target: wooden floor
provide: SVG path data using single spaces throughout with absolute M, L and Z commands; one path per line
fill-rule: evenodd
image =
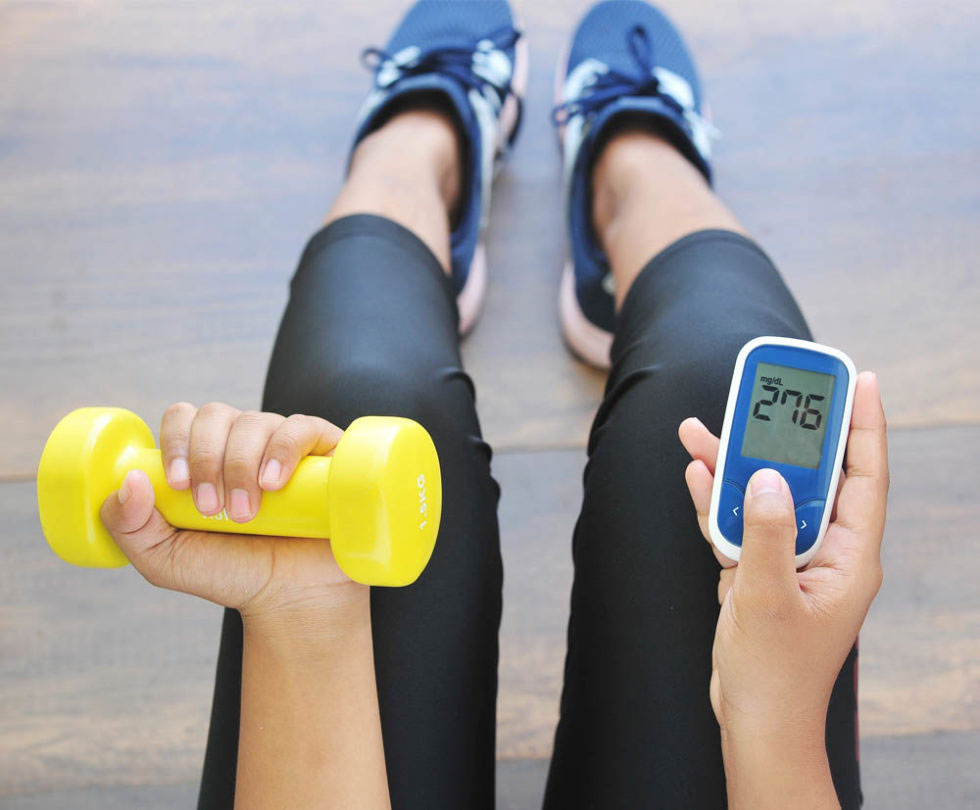
M 219 616 L 208 604 L 147 588 L 132 571 L 86 572 L 63 566 L 46 548 L 38 527 L 32 478 L 44 437 L 60 416 L 81 404 L 116 404 L 157 420 L 169 401 L 218 399 L 258 407 L 264 370 L 296 257 L 337 189 L 355 113 L 368 84 L 357 58 L 361 46 L 382 43 L 401 2 L 96 3 L 6 3 L 0 11 L 0 247 L 0 514 L 7 529 L 0 553 L 0 807 L 37 809 L 188 806 L 200 768 Z M 980 19 L 973 2 L 744 0 L 738 3 L 669 0 L 667 6 L 693 43 L 723 137 L 717 148 L 718 189 L 780 265 L 819 336 L 880 373 L 891 425 L 893 488 L 886 543 L 886 583 L 862 634 L 861 715 L 866 790 L 871 807 L 962 807 L 980 804 L 980 610 L 978 606 L 980 492 L 980 145 Z M 584 441 L 604 380 L 568 357 L 557 335 L 555 299 L 564 246 L 558 205 L 559 171 L 547 116 L 553 65 L 568 31 L 587 3 L 523 2 L 522 13 L 532 52 L 528 112 L 520 143 L 496 189 L 489 246 L 491 288 L 484 317 L 464 348 L 502 488 L 501 517 L 506 574 L 499 710 L 500 807 L 532 807 L 539 798 L 556 715 L 571 569 L 569 539 L 578 504 Z

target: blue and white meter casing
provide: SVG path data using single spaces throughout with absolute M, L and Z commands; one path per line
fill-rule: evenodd
M 742 545 L 744 493 L 751 475 L 760 468 L 773 468 L 785 478 L 793 495 L 797 522 L 796 563 L 800 568 L 812 558 L 822 542 L 834 504 L 849 429 L 856 375 L 854 364 L 847 355 L 835 349 L 808 341 L 766 336 L 749 341 L 739 352 L 734 371 L 716 465 L 709 517 L 709 531 L 712 542 L 723 555 L 738 561 Z

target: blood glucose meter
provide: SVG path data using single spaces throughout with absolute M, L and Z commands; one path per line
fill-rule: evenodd
M 816 343 L 779 337 L 759 337 L 744 345 L 737 358 L 717 458 L 709 516 L 709 534 L 714 545 L 723 555 L 738 561 L 742 543 L 744 494 L 751 475 L 760 468 L 773 468 L 784 477 L 793 496 L 797 523 L 796 562 L 800 568 L 812 558 L 822 542 L 834 503 L 849 429 L 856 375 L 854 364 L 843 352 Z

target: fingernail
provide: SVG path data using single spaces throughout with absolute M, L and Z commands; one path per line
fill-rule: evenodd
M 757 496 L 768 493 L 782 494 L 784 483 L 782 476 L 774 470 L 765 468 L 758 471 L 753 475 L 750 482 L 752 495 Z
M 218 498 L 216 489 L 212 483 L 202 483 L 197 488 L 197 495 L 196 500 L 199 511 L 205 514 L 215 512 L 218 508 Z
M 261 483 L 263 487 L 274 487 L 278 485 L 282 470 L 282 466 L 278 460 L 272 459 L 267 462 L 262 474 Z
M 251 516 L 251 509 L 249 493 L 245 490 L 240 488 L 231 489 L 230 497 L 229 512 L 232 517 L 238 519 L 245 519 Z
M 118 491 L 117 496 L 120 503 L 124 504 L 128 501 L 132 494 L 132 488 L 129 482 L 129 475 L 128 473 Z
M 172 460 L 170 467 L 170 484 L 182 484 L 189 480 L 190 475 L 187 460 L 181 457 L 177 457 Z

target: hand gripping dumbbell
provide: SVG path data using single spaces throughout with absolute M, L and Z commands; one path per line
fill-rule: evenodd
M 368 585 L 405 586 L 416 580 L 432 555 L 441 516 L 441 480 L 438 456 L 430 436 L 420 424 L 406 418 L 366 416 L 355 420 L 344 433 L 331 457 L 311 456 L 302 459 L 288 483 L 281 490 L 263 493 L 260 509 L 251 521 L 236 524 L 223 513 L 204 517 L 195 507 L 189 490 L 177 491 L 167 485 L 161 457 L 148 426 L 137 415 L 125 409 L 88 407 L 73 411 L 60 421 L 46 442 L 37 476 L 38 505 L 43 532 L 54 552 L 71 564 L 89 567 L 119 567 L 128 562 L 100 521 L 100 509 L 107 495 L 118 489 L 129 470 L 145 470 L 155 490 L 155 506 L 174 527 L 217 532 L 330 539 L 334 555 L 342 570 L 355 581 Z

